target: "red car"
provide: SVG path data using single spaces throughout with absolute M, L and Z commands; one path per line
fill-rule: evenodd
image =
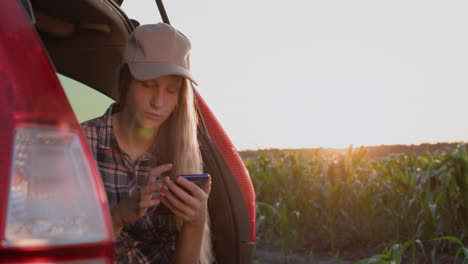
M 69 96 L 87 92 L 79 90 L 66 95 L 57 77 L 58 73 L 85 84 L 115 100 L 119 97 L 114 85 L 116 74 L 127 38 L 137 22 L 129 20 L 116 1 L 109 0 L 2 0 L 0 6 L 0 124 L 0 263 L 113 263 L 113 241 L 111 223 L 104 189 L 96 166 L 69 101 L 77 100 Z M 213 176 L 212 189 L 209 202 L 213 236 L 214 251 L 217 263 L 251 263 L 255 246 L 255 194 L 248 172 L 231 142 L 207 105 L 197 92 L 198 110 L 200 119 L 199 138 L 206 172 Z M 157 0 L 164 22 L 169 23 L 161 2 Z M 73 108 L 89 107 L 89 103 L 78 100 Z

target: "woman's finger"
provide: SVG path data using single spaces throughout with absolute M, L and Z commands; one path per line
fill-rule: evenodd
M 159 176 L 165 172 L 167 172 L 172 169 L 172 164 L 168 163 L 169 164 L 164 164 L 156 167 L 150 171 L 150 175 L 148 177 L 147 181 L 147 185 L 153 183 L 156 179 Z
M 197 185 L 194 183 L 182 177 L 177 177 L 176 180 L 177 184 L 184 187 L 192 193 L 193 194 L 189 197 L 193 198 L 192 197 L 200 201 L 206 200 L 207 196 L 206 192 Z
M 182 218 L 182 219 L 186 221 L 187 220 L 187 216 L 183 212 L 178 209 L 173 205 L 172 204 L 165 196 L 161 197 L 161 203 L 163 204 L 177 216 Z
M 144 209 L 152 207 L 160 204 L 160 199 L 150 199 L 152 200 L 148 200 L 140 201 L 139 205 L 140 207 L 140 209 Z
M 189 214 L 197 208 L 197 204 L 196 201 L 190 201 L 191 203 L 181 199 L 174 194 L 168 189 L 164 188 L 162 188 L 162 194 L 167 200 L 171 202 L 172 205 L 185 214 Z M 192 200 L 195 200 L 191 197 L 188 197 Z
M 150 200 L 152 197 L 153 193 L 157 192 L 161 192 L 160 191 L 163 185 L 161 182 L 157 182 L 159 183 L 154 183 L 150 185 L 147 185 L 140 189 L 140 199 L 141 201 L 146 200 Z
M 197 206 L 197 202 L 195 198 L 170 180 L 168 176 L 164 179 L 164 183 L 171 193 L 172 194 L 191 207 L 193 207 Z M 194 183 L 188 182 L 192 184 Z
M 203 189 L 205 192 L 205 193 L 209 195 L 211 191 L 211 186 L 212 182 L 211 181 L 211 177 L 209 177 L 207 182 L 205 186 L 204 185 Z

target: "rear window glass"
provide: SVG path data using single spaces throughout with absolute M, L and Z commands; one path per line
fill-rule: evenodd
M 80 123 L 87 120 L 100 116 L 106 111 L 110 104 L 114 103 L 114 100 L 103 94 L 86 85 L 61 74 L 57 74 L 60 81 L 63 87 L 68 99 L 77 118 Z

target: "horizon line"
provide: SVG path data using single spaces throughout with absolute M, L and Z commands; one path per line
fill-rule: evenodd
M 465 141 L 450 141 L 442 142 L 444 141 L 440 141 L 438 142 L 431 142 L 413 143 L 407 144 L 403 143 L 391 144 L 369 145 L 359 145 L 349 144 L 348 146 L 340 147 L 329 147 L 325 146 L 313 147 L 270 147 L 251 149 L 252 148 L 241 149 L 237 149 L 238 152 L 247 151 L 271 150 L 290 150 L 313 149 L 329 149 L 340 150 L 347 149 L 350 147 L 356 148 L 367 147 L 373 147 L 396 146 L 416 146 L 427 145 L 450 144 L 464 144 L 467 142 Z

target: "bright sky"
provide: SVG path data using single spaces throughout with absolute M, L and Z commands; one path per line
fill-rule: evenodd
M 325 147 L 344 147 L 350 145 L 408 144 L 430 142 L 468 141 L 468 15 L 468 1 L 396 0 L 389 1 L 371 0 L 284 1 L 270 0 L 239 0 L 235 1 L 201 0 L 193 1 L 171 0 L 165 2 L 171 24 L 188 36 L 192 43 L 192 70 L 200 83 L 198 89 L 212 109 L 238 149 Z M 123 7 L 129 16 L 145 24 L 161 21 L 155 2 L 151 0 L 126 0 Z

